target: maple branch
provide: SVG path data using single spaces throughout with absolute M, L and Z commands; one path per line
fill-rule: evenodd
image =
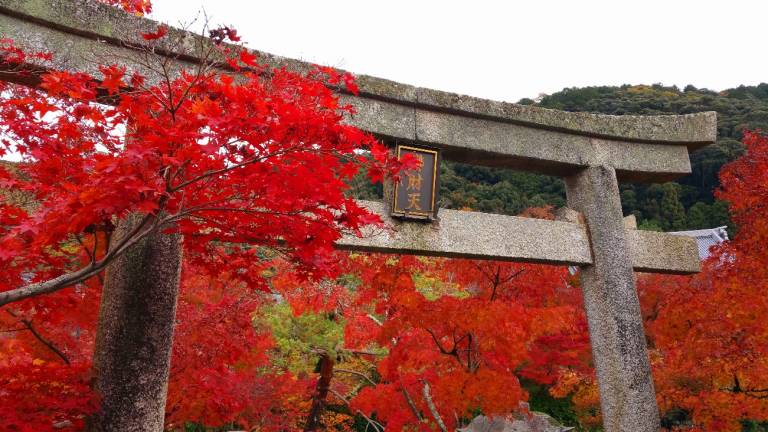
M 382 353 L 371 351 L 355 349 L 351 349 L 343 348 L 340 350 L 347 353 L 362 355 L 381 356 L 385 355 L 386 354 Z
M 383 432 L 385 430 L 382 424 L 371 419 L 367 416 L 360 410 L 356 410 L 356 414 L 358 414 L 364 418 L 368 422 L 369 426 L 371 426 L 378 432 L 379 430 Z M 342 395 L 337 391 L 329 387 L 328 391 L 341 401 L 347 406 L 349 406 L 349 401 Z
M 380 423 L 373 420 L 367 416 L 359 410 L 357 410 L 357 414 L 361 415 L 364 419 L 368 422 L 369 426 L 372 426 L 374 430 L 378 432 L 379 431 L 384 432 L 385 430 L 384 426 Z M 367 425 L 366 428 L 366 432 L 368 428 L 368 426 Z
M 26 285 L 22 287 L 0 293 L 0 306 L 39 295 L 51 293 L 59 290 L 82 282 L 96 275 L 104 266 L 97 265 L 93 266 L 89 266 L 73 272 L 64 274 L 46 281 Z
M 383 326 L 384 325 L 383 322 L 373 315 L 371 314 L 367 314 L 366 316 L 379 326 Z
M 82 248 L 88 257 L 90 262 L 92 263 L 95 261 L 94 256 L 88 248 L 86 247 L 79 234 L 75 234 L 74 237 L 76 241 Z
M 405 387 L 401 385 L 401 391 L 403 394 L 410 409 L 419 422 L 423 421 L 423 416 L 416 406 L 413 400 Z
M 768 392 L 768 389 L 745 389 L 722 387 L 718 390 L 724 391 L 730 393 L 740 393 L 748 397 L 756 399 L 768 399 L 768 394 L 753 394 L 756 393 L 764 393 Z
M 329 392 L 331 393 L 335 396 L 346 405 L 348 405 L 348 402 L 346 398 L 337 391 L 331 388 L 328 388 Z
M 499 283 L 504 284 L 524 273 L 525 269 L 520 269 L 520 270 L 503 279 L 503 280 Z
M 98 231 L 95 230 L 93 234 L 94 240 L 93 249 L 90 259 L 91 257 L 91 263 L 95 262 L 97 257 L 99 241 L 98 240 Z
M 740 381 L 737 374 L 732 375 L 734 379 L 734 383 L 733 387 L 720 388 L 720 390 L 732 393 L 741 393 L 746 396 L 751 397 L 757 399 L 768 399 L 768 394 L 751 394 L 754 393 L 768 393 L 768 388 L 742 388 Z
M 500 276 L 501 266 L 497 266 L 497 267 L 494 278 L 493 277 L 492 283 L 493 287 L 492 288 L 492 293 L 490 297 L 490 301 L 496 300 L 495 299 L 498 288 L 500 284 Z
M 0 292 L 0 306 L 32 297 L 57 291 L 85 281 L 99 274 L 108 264 L 121 255 L 129 248 L 143 239 L 173 218 L 159 219 L 151 215 L 147 215 L 142 220 L 125 238 L 121 239 L 115 247 L 110 249 L 101 259 L 78 270 L 58 276 L 49 280 L 33 283 L 8 291 Z M 154 222 L 147 227 L 147 222 L 154 217 Z
M 466 334 L 469 336 L 469 342 L 467 345 L 467 367 L 470 373 L 475 373 L 480 366 L 480 353 L 478 353 L 477 344 L 477 339 L 471 332 Z
M 338 368 L 334 368 L 335 373 L 336 372 L 342 372 L 346 373 L 360 377 L 364 379 L 370 383 L 375 386 L 376 384 L 371 378 L 364 374 L 360 372 L 352 370 L 340 368 L 336 367 Z
M 427 328 L 425 328 L 425 329 L 431 336 L 434 342 L 437 346 L 440 352 L 443 354 L 454 356 L 456 355 L 456 352 L 455 345 L 453 350 L 451 351 L 447 351 L 442 345 L 437 338 L 435 334 L 431 329 Z
M 75 235 L 75 239 L 81 246 L 89 258 L 91 266 L 95 264 L 96 260 L 96 256 L 98 243 L 98 233 L 94 233 L 94 241 L 93 252 L 86 247 L 79 234 Z M 104 280 L 100 272 L 96 274 L 96 276 L 101 284 L 104 285 Z
M 170 73 L 168 69 L 169 62 L 171 61 L 171 57 L 163 57 L 163 59 L 160 63 L 162 70 L 162 76 L 164 81 L 167 88 L 168 96 L 168 110 L 170 115 L 175 123 L 176 115 L 178 108 L 174 103 L 173 96 L 173 87 L 171 81 Z
M 454 327 L 453 332 L 454 345 L 456 348 L 455 347 L 453 351 L 457 351 L 458 349 L 458 344 L 459 344 L 465 339 L 469 337 L 471 341 L 471 333 L 468 333 L 462 336 L 458 339 L 456 339 L 456 335 L 455 334 L 456 330 Z
M 255 215 L 290 216 L 300 216 L 304 211 L 281 212 L 251 209 L 236 207 L 207 207 L 197 206 L 186 209 L 173 217 L 173 219 L 180 219 L 196 212 L 236 212 Z
M 67 365 L 71 364 L 67 356 L 52 342 L 43 337 L 36 329 L 32 324 L 32 322 L 27 320 L 20 321 L 24 324 L 37 340 L 44 344 L 47 347 L 66 363 Z
M 32 324 L 31 320 L 24 319 L 20 319 L 17 314 L 10 310 L 6 309 L 4 310 L 12 317 L 18 319 L 20 323 L 24 324 L 24 329 L 18 329 L 21 330 L 29 330 L 35 338 L 49 349 L 65 362 L 65 364 L 70 365 L 70 361 L 66 355 L 52 342 L 42 336 Z
M 427 406 L 442 432 L 449 432 L 439 413 L 435 405 L 430 392 L 430 388 L 428 383 L 425 379 L 423 382 L 422 394 Z
M 186 180 L 171 188 L 168 192 L 175 192 L 189 185 L 199 181 L 216 175 L 223 174 L 241 167 L 263 161 L 269 158 L 289 153 L 300 146 L 296 145 L 282 150 L 264 155 L 258 156 L 230 166 L 215 170 L 210 170 L 203 173 L 190 179 Z
M 487 272 L 485 271 L 487 270 L 476 261 L 472 261 L 472 263 L 481 274 L 490 281 L 493 280 L 493 276 Z

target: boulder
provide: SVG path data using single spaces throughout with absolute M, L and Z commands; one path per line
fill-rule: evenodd
M 544 413 L 528 411 L 526 405 L 525 413 L 512 416 L 496 416 L 492 417 L 480 416 L 474 418 L 470 424 L 464 428 L 458 429 L 457 432 L 564 432 L 573 430 L 576 428 L 563 426 L 550 416 Z

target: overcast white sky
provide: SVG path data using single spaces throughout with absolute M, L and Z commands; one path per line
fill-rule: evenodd
M 153 18 L 173 24 L 192 20 L 203 7 L 213 23 L 235 26 L 251 48 L 416 85 L 510 102 L 575 86 L 665 83 L 682 87 L 688 84 L 716 90 L 768 81 L 768 40 L 763 26 L 768 13 L 767 1 L 653 0 L 578 0 L 476 1 L 389 0 L 385 1 L 343 0 L 303 1 L 295 0 L 155 0 Z

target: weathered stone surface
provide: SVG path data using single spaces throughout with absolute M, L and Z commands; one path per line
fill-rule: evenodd
M 664 180 L 672 179 L 691 171 L 687 150 L 684 146 L 657 144 L 643 144 L 613 141 L 520 125 L 435 111 L 374 99 L 344 95 L 343 101 L 355 107 L 357 112 L 355 116 L 346 120 L 352 124 L 382 137 L 398 140 L 414 141 L 441 148 L 445 158 L 478 165 L 495 166 L 565 176 L 591 165 L 609 164 L 615 167 L 624 181 Z
M 432 223 L 406 222 L 391 218 L 384 203 L 367 201 L 357 202 L 380 216 L 388 229 L 373 228 L 366 230 L 362 238 L 349 234 L 336 243 L 339 249 L 375 252 L 435 256 L 506 260 L 572 265 L 589 265 L 593 262 L 588 235 L 579 213 L 571 209 L 559 209 L 559 221 L 554 221 L 463 211 L 440 209 L 438 222 Z M 689 238 L 654 232 L 629 230 L 626 235 L 633 268 L 637 271 L 650 271 L 678 274 L 687 274 L 699 272 L 699 264 L 696 243 Z
M 681 236 L 658 232 L 637 230 L 627 230 L 628 242 L 634 270 L 640 272 L 648 272 L 682 274 L 698 273 L 701 269 L 701 262 L 697 252 L 698 248 L 695 239 L 691 237 Z
M 614 141 L 558 131 L 440 112 L 417 109 L 415 113 L 415 140 L 443 148 L 447 158 L 475 164 L 494 166 L 566 176 L 586 166 L 605 165 L 613 166 L 621 175 L 622 180 L 633 181 L 671 179 L 691 171 L 687 149 L 683 146 L 655 144 L 644 144 Z
M 649 362 L 638 297 L 636 291 L 628 231 L 624 227 L 616 173 L 611 167 L 592 167 L 566 179 L 568 206 L 584 214 L 592 246 L 593 260 L 592 265 L 582 267 L 581 277 L 584 302 L 590 333 L 590 338 L 600 393 L 604 428 L 608 432 L 654 432 L 659 430 L 659 416 Z
M 94 354 L 95 387 L 100 397 L 100 409 L 91 420 L 89 430 L 101 432 L 119 431 L 124 432 L 158 432 L 163 430 L 168 377 L 181 263 L 181 235 L 157 232 L 137 243 L 112 262 L 107 269 L 99 314 L 99 323 Z M 120 223 L 113 241 L 117 242 L 135 227 L 142 217 L 133 214 Z
M 482 415 L 474 418 L 470 424 L 465 428 L 457 429 L 457 432 L 565 432 L 574 430 L 574 428 L 560 425 L 557 421 L 547 414 L 538 412 L 531 412 L 528 414 L 521 414 L 514 417 L 506 417 L 496 416 L 490 418 Z
M 586 166 L 605 165 L 615 167 L 619 179 L 627 181 L 666 181 L 691 172 L 686 151 L 715 141 L 716 119 L 714 112 L 679 116 L 613 116 L 585 113 L 574 113 L 493 101 L 411 86 L 368 76 L 359 76 L 360 96 L 346 96 L 346 100 L 358 108 L 359 114 L 348 121 L 360 127 L 388 138 L 421 142 L 445 148 L 447 157 L 473 163 L 567 176 Z M 54 50 L 58 56 L 54 63 L 46 66 L 95 72 L 98 59 L 113 58 L 136 63 L 135 68 L 141 71 L 141 53 L 122 44 L 126 40 L 134 47 L 145 43 L 138 33 L 154 29 L 157 23 L 87 0 L 56 1 L 52 0 L 0 0 L 0 31 L 28 48 Z M 202 46 L 209 43 L 193 34 L 172 28 L 168 39 L 180 43 L 161 45 L 158 54 L 175 56 L 180 66 L 194 64 Z M 270 65 L 306 71 L 310 64 L 260 52 L 260 59 Z
M 583 216 L 579 212 L 568 207 L 561 207 L 555 211 L 555 220 L 572 223 L 581 224 L 583 225 L 585 222 Z
M 494 101 L 429 89 L 417 88 L 417 101 L 420 105 L 438 107 L 454 112 L 472 113 L 482 117 L 499 119 L 526 124 L 543 126 L 553 129 L 599 137 L 617 139 L 624 141 L 653 142 L 685 144 L 695 148 L 713 142 L 716 133 L 709 129 L 715 118 L 715 112 L 693 114 L 685 116 L 635 116 L 629 115 L 615 116 L 582 112 L 578 113 L 547 109 L 539 107 Z
M 629 230 L 631 229 L 633 230 L 637 229 L 637 220 L 635 215 L 634 214 L 630 214 L 630 215 L 624 217 L 623 222 L 624 220 L 624 227 Z
M 30 65 L 38 68 L 85 72 L 97 77 L 101 76 L 98 65 L 113 62 L 126 66 L 129 73 L 138 72 L 144 75 L 151 81 L 159 79 L 157 73 L 151 69 L 157 70 L 163 57 L 140 50 L 128 48 L 121 44 L 86 36 L 80 33 L 69 33 L 57 28 L 52 28 L 36 21 L 26 21 L 11 15 L 3 14 L 0 6 L 0 35 L 14 40 L 17 45 L 30 52 L 50 52 L 55 54 L 51 61 L 41 61 Z M 34 76 L 4 73 L 1 79 L 35 85 Z M 177 69 L 182 67 L 192 69 L 197 64 L 183 57 L 171 62 Z
M 416 141 L 416 116 L 414 107 L 381 100 L 357 97 L 349 95 L 341 95 L 342 102 L 353 106 L 357 112 L 354 116 L 345 118 L 347 122 L 381 137 L 407 141 Z
M 480 117 L 600 137 L 631 141 L 683 144 L 695 147 L 713 142 L 715 138 L 714 120 L 716 115 L 712 112 L 679 116 L 615 116 L 586 113 L 573 113 L 489 100 L 407 85 L 375 77 L 360 75 L 358 79 L 363 95 L 410 105 Z M 139 33 L 153 30 L 157 24 L 151 20 L 131 15 L 90 0 L 0 0 L 0 12 L 22 18 L 53 24 L 64 31 L 113 42 L 124 40 L 137 44 L 143 43 Z M 175 49 L 174 53 L 195 57 L 197 36 L 172 28 L 170 38 L 183 38 L 189 42 Z M 259 53 L 262 59 L 276 66 L 287 66 L 293 69 L 305 70 L 310 67 L 307 63 L 266 53 Z
M 576 224 L 510 216 L 442 209 L 439 213 L 439 221 L 434 223 L 401 222 L 390 217 L 382 202 L 359 201 L 363 206 L 380 215 L 390 229 L 367 229 L 363 239 L 349 234 L 336 243 L 342 249 L 391 253 L 403 253 L 419 255 L 492 259 L 579 265 L 591 262 L 591 257 L 584 227 Z

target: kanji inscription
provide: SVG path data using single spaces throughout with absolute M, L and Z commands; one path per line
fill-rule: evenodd
M 439 153 L 434 149 L 416 147 L 408 145 L 398 145 L 397 150 L 398 157 L 408 154 L 415 156 L 420 162 L 419 168 L 405 172 L 394 186 L 394 194 L 392 215 L 404 218 L 421 219 L 431 219 L 436 215 L 437 205 Z

